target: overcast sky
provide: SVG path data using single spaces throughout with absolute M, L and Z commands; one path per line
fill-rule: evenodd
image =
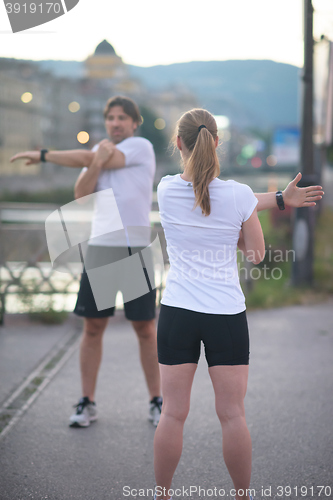
M 4 3 L 0 2 L 0 57 L 12 57 L 24 59 L 44 59 L 83 60 L 92 54 L 99 41 L 106 39 L 112 44 L 125 63 L 142 66 L 199 60 L 260 59 L 270 59 L 299 66 L 303 66 L 303 37 L 302 10 L 303 0 L 208 0 L 126 0 L 122 1 L 106 0 L 80 0 L 78 5 L 65 15 L 48 23 L 24 32 L 13 34 L 6 14 Z M 314 30 L 316 38 L 325 32 L 333 41 L 333 0 L 312 0 L 315 8 Z

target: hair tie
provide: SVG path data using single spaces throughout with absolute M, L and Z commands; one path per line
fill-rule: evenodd
M 207 128 L 206 125 L 203 124 L 198 127 L 198 131 L 199 133 L 202 128 Z

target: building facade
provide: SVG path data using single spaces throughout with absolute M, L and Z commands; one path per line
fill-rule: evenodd
M 12 177 L 15 185 L 15 177 L 23 176 L 46 176 L 47 183 L 52 178 L 54 187 L 60 182 L 66 183 L 67 172 L 73 180 L 73 172 L 69 173 L 70 169 L 50 164 L 25 167 L 23 160 L 10 164 L 10 157 L 20 151 L 41 149 L 43 147 L 50 149 L 67 149 L 90 148 L 106 137 L 103 112 L 107 99 L 113 95 L 124 95 L 132 98 L 141 106 L 149 109 L 157 124 L 155 128 L 169 140 L 173 132 L 175 123 L 184 111 L 196 106 L 197 102 L 193 95 L 184 87 L 171 88 L 156 92 L 146 88 L 139 80 L 130 77 L 127 67 L 110 43 L 104 39 L 96 48 L 93 54 L 82 63 L 84 76 L 69 72 L 64 76 L 60 76 L 58 72 L 43 68 L 40 63 L 33 61 L 24 61 L 0 58 L 0 179 Z M 59 67 L 62 61 L 48 61 L 53 63 Z

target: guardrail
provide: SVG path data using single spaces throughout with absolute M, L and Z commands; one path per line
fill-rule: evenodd
M 56 205 L 27 203 L 0 203 L 0 325 L 4 324 L 4 317 L 6 310 L 6 299 L 10 294 L 24 296 L 28 296 L 40 294 L 50 295 L 59 294 L 71 294 L 76 293 L 79 287 L 80 269 L 75 270 L 75 266 L 68 266 L 66 273 L 60 273 L 52 267 L 49 256 L 45 232 L 45 219 L 54 211 L 60 207 Z M 153 211 L 150 215 L 151 226 L 155 232 L 160 234 L 162 241 L 164 241 L 164 235 L 161 226 L 158 212 Z M 157 300 L 160 301 L 163 289 L 164 276 L 160 276 L 161 285 L 157 288 Z

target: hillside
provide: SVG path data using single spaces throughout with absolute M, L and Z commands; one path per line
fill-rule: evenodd
M 291 65 L 264 60 L 224 61 L 194 62 L 174 64 L 166 66 L 155 66 L 146 68 L 133 66 L 129 66 L 131 76 L 141 79 L 151 89 L 177 85 L 187 86 L 198 98 L 201 106 L 207 108 L 215 114 L 223 114 L 229 116 L 234 123 L 241 125 L 250 125 L 262 128 L 280 125 L 293 125 L 298 123 L 298 95 L 300 83 L 300 69 Z
M 231 60 L 229 61 L 200 61 L 148 67 L 128 66 L 130 75 L 141 80 L 151 91 L 176 86 L 188 87 L 197 97 L 199 105 L 208 109 L 215 114 L 227 115 L 235 125 L 262 128 L 269 128 L 281 125 L 296 125 L 299 121 L 300 68 L 287 64 L 279 63 L 269 60 Z M 40 68 L 53 72 L 57 76 L 63 76 L 69 78 L 81 78 L 84 73 L 84 63 L 75 61 L 38 61 Z

